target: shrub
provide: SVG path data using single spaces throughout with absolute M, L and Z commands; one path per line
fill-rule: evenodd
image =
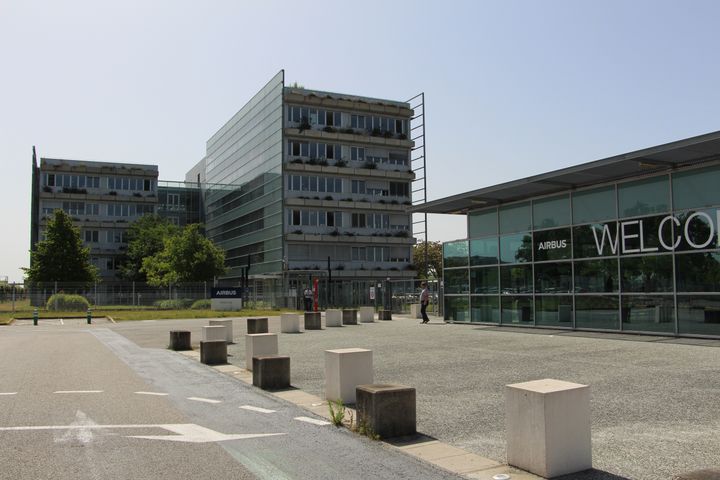
M 335 166 L 338 167 L 343 167 L 347 166 L 347 161 L 343 160 L 338 160 L 335 162 Z
M 211 308 L 211 300 L 209 299 L 201 299 L 194 302 L 193 302 L 190 308 L 194 310 L 206 310 Z
M 180 310 L 189 308 L 193 303 L 193 299 L 169 299 L 167 300 L 159 300 L 154 302 L 154 306 L 161 310 Z
M 46 306 L 47 310 L 52 311 L 84 311 L 88 309 L 90 305 L 87 299 L 80 295 L 59 293 L 51 296 L 48 300 Z

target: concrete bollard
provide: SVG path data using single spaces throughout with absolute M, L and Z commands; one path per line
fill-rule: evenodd
M 356 408 L 358 422 L 364 422 L 367 427 L 381 438 L 389 438 L 416 434 L 416 389 L 407 386 L 396 385 L 367 384 L 369 385 L 357 385 L 356 390 Z
M 321 316 L 321 312 L 304 312 L 304 324 L 305 330 L 322 330 Z
M 590 413 L 590 388 L 584 385 L 551 379 L 545 379 L 509 385 L 505 389 L 506 411 L 507 459 L 509 464 L 543 477 L 550 478 L 582 471 L 592 468 Z
M 261 334 L 247 334 L 245 337 L 245 347 L 246 369 L 252 371 L 253 367 L 253 357 L 257 356 L 274 355 L 278 355 L 278 335 L 274 333 L 263 333 Z
M 200 341 L 200 359 L 201 363 L 209 365 L 227 364 L 227 343 L 224 338 L 223 339 L 211 341 Z
M 301 333 L 300 322 L 300 316 L 297 314 L 281 314 L 281 333 Z
M 343 325 L 358 325 L 357 318 L 357 310 L 353 309 L 342 309 L 343 321 Z
M 170 335 L 169 348 L 174 351 L 178 351 L 191 350 L 191 331 L 175 330 L 169 332 Z
M 411 304 L 410 314 L 411 318 L 419 319 L 422 318 L 421 311 L 421 304 Z
M 210 319 L 209 322 L 209 326 L 221 326 L 225 327 L 226 338 L 226 342 L 230 344 L 234 343 L 233 325 L 233 321 L 230 319 Z
M 34 309 L 33 314 L 33 325 L 36 326 L 38 325 L 38 309 Z
M 378 313 L 378 319 L 382 321 L 391 321 L 392 319 L 392 311 L 390 310 L 380 310 Z
M 277 355 L 265 355 L 261 356 L 255 356 L 252 358 L 253 366 L 253 385 L 264 390 L 276 390 L 290 387 L 290 357 Z
M 365 306 L 359 308 L 360 323 L 373 323 L 374 321 L 375 310 L 374 307 Z
M 325 350 L 325 394 L 327 400 L 340 400 L 344 403 L 355 403 L 356 397 L 356 385 L 373 384 L 373 373 L 372 350 L 357 348 L 346 348 L 346 349 Z
M 268 324 L 268 318 L 247 318 L 247 334 L 254 334 L 269 333 Z
M 202 340 L 207 342 L 212 341 L 220 341 L 218 340 L 226 341 L 226 328 L 223 326 L 202 326 Z
M 326 327 L 343 327 L 342 316 L 342 310 L 336 309 L 327 309 L 325 315 Z

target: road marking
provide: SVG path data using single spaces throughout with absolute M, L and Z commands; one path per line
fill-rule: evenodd
M 0 392 L 0 396 L 8 396 L 15 395 L 18 393 L 16 392 Z
M 293 419 L 300 421 L 316 425 L 324 426 L 327 425 L 331 425 L 331 423 L 326 421 L 315 419 L 308 417 L 300 416 L 302 417 L 296 417 Z
M 249 406 L 251 405 L 244 405 L 239 407 L 239 408 L 251 411 L 253 411 L 261 413 L 274 413 L 277 411 L 275 410 L 267 409 L 259 407 Z
M 63 325 L 64 325 L 63 319 L 62 318 L 58 319 L 60 320 L 60 324 Z
M 153 392 L 137 391 L 139 392 L 135 392 L 133 393 L 143 395 L 162 396 L 167 396 L 168 394 L 169 393 Z
M 285 435 L 287 433 L 243 434 L 225 434 L 194 424 L 151 424 L 109 425 L 87 424 L 83 425 L 74 424 L 63 426 L 31 426 L 9 427 L 0 427 L 0 432 L 17 431 L 36 431 L 79 430 L 83 432 L 92 430 L 111 429 L 137 429 L 160 428 L 178 435 L 172 435 L 136 436 L 130 435 L 125 438 L 132 438 L 173 441 L 195 443 L 203 443 L 274 436 Z
M 195 397 L 187 397 L 188 401 L 189 400 L 214 404 L 222 403 L 222 401 L 218 400 L 210 399 Z
M 76 427 L 81 427 L 68 430 L 60 436 L 56 431 L 54 437 L 55 443 L 59 443 L 78 442 L 84 444 L 88 444 L 92 442 L 94 438 L 92 427 L 98 425 L 94 421 L 83 412 L 77 409 L 76 414 L 76 420 L 69 425 Z
M 69 391 L 56 391 L 52 393 L 59 394 L 74 394 L 95 393 L 103 393 L 103 390 L 73 390 Z

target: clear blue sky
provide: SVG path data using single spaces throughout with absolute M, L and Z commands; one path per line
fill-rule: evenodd
M 427 99 L 428 187 L 432 199 L 720 129 L 720 37 L 717 33 L 720 1 L 445 1 L 441 2 L 395 1 L 181 1 L 125 0 L 121 2 L 0 0 L 0 159 L 3 173 L 2 212 L 5 228 L 0 245 L 0 274 L 21 281 L 20 267 L 28 266 L 31 146 L 36 145 L 40 156 L 105 161 L 159 164 L 162 179 L 182 179 L 185 172 L 203 156 L 205 141 L 277 71 L 285 68 L 287 81 L 318 89 L 403 100 L 425 90 Z M 429 238 L 447 240 L 465 236 L 463 221 L 432 218 Z

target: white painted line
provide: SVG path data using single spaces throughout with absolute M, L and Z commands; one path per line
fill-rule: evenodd
M 302 417 L 295 417 L 295 421 L 296 420 L 320 426 L 331 425 L 331 423 L 326 421 L 315 419 L 308 417 L 300 416 Z
M 103 390 L 76 390 L 72 391 L 56 391 L 52 393 L 59 394 L 73 394 L 94 393 L 103 393 Z
M 214 404 L 222 403 L 220 400 L 208 399 L 196 397 L 187 397 L 188 401 L 189 400 Z
M 251 411 L 253 411 L 261 413 L 274 413 L 277 411 L 275 410 L 267 409 L 259 407 L 249 406 L 251 405 L 244 405 L 239 407 L 239 408 Z
M 18 393 L 16 392 L 0 392 L 0 396 L 8 396 L 15 395 Z
M 154 392 L 139 391 L 133 393 L 143 395 L 160 396 L 167 396 L 168 394 L 169 393 Z
M 60 324 L 63 325 L 64 325 L 64 322 L 62 318 L 60 318 Z

